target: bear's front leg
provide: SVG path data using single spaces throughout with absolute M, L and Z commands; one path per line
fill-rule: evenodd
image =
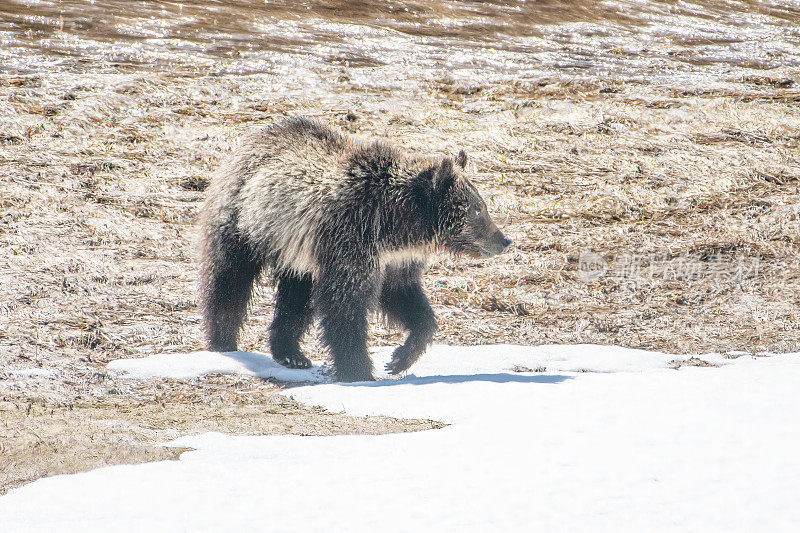
M 342 382 L 369 381 L 374 380 L 372 363 L 367 350 L 367 315 L 372 301 L 375 297 L 376 285 L 372 272 L 365 270 L 361 264 L 356 264 L 354 268 L 331 269 L 323 273 L 316 287 L 316 310 L 320 318 L 323 342 L 328 348 L 334 361 L 335 379 Z
M 409 333 L 405 343 L 395 350 L 391 362 L 386 365 L 386 370 L 395 375 L 405 371 L 416 362 L 431 342 L 437 329 L 435 315 L 423 290 L 420 280 L 422 265 L 412 265 L 401 268 L 391 268 L 387 270 L 380 296 L 381 310 L 390 321 L 404 327 Z

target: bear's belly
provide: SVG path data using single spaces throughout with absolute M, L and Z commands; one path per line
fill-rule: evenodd
M 276 266 L 279 270 L 288 271 L 301 275 L 310 273 L 314 279 L 318 277 L 320 270 L 319 263 L 314 252 L 315 248 L 313 238 L 301 238 L 296 234 L 294 238 L 286 239 L 280 243 Z M 381 272 L 391 267 L 401 267 L 405 265 L 418 264 L 426 265 L 433 250 L 432 245 L 420 245 L 382 251 L 378 255 L 378 267 Z

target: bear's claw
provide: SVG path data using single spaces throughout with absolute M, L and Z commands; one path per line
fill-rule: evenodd
M 273 356 L 273 358 L 276 362 L 285 367 L 295 369 L 304 369 L 311 368 L 312 362 L 301 353 L 294 354 L 283 356 Z
M 385 369 L 392 375 L 397 375 L 407 370 L 410 365 L 406 365 L 404 361 L 393 361 L 385 365 Z

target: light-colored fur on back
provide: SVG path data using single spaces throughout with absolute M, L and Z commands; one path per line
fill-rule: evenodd
M 329 212 L 338 204 L 337 197 L 348 192 L 343 186 L 348 162 L 354 152 L 365 147 L 367 143 L 353 136 L 341 135 L 329 138 L 310 134 L 306 131 L 276 130 L 268 128 L 250 135 L 230 159 L 223 163 L 213 178 L 203 216 L 206 227 L 220 226 L 228 217 L 236 226 L 236 230 L 257 249 L 275 251 L 273 269 L 318 277 L 319 265 L 316 252 L 319 229 L 326 219 L 337 214 Z M 401 248 L 380 250 L 377 260 L 381 268 L 411 262 L 425 262 L 433 249 L 433 245 L 415 245 Z M 422 158 L 407 158 L 398 154 L 398 178 L 411 177 L 432 163 Z

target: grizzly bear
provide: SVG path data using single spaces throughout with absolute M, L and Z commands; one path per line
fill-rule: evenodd
M 467 160 L 463 150 L 454 158 L 412 157 L 381 141 L 366 142 L 306 118 L 288 118 L 255 132 L 223 163 L 210 184 L 201 216 L 202 247 L 201 298 L 205 336 L 209 351 L 235 351 L 256 279 L 266 271 L 276 286 L 275 312 L 270 329 L 270 348 L 273 359 L 289 368 L 309 368 L 312 362 L 300 351 L 299 340 L 317 315 L 323 340 L 331 355 L 337 381 L 373 380 L 372 363 L 367 350 L 367 315 L 374 310 L 408 331 L 407 341 L 395 350 L 387 369 L 395 375 L 408 369 L 425 351 L 437 329 L 435 316 L 420 283 L 428 255 L 438 249 L 485 258 L 508 249 L 510 242 L 490 219 L 485 202 L 463 173 Z

